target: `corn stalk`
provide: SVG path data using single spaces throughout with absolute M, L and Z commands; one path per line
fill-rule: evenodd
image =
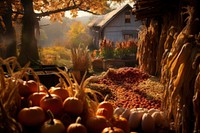
M 163 98 L 163 103 L 162 107 L 165 112 L 172 123 L 172 128 L 178 133 L 200 132 L 200 117 L 199 113 L 200 103 L 199 78 L 200 48 L 200 34 L 199 30 L 200 26 L 200 19 L 199 10 L 197 6 L 200 3 L 196 1 L 198 0 L 193 0 L 187 3 L 189 6 L 183 8 L 184 3 L 182 0 L 177 6 L 178 10 L 173 13 L 169 11 L 163 15 L 162 20 L 162 27 L 159 43 L 154 39 L 157 33 L 158 28 L 154 22 L 154 26 L 151 22 L 155 21 L 155 17 L 160 16 L 154 12 L 156 12 L 153 7 L 151 11 L 151 5 L 155 0 L 139 0 L 137 7 L 135 12 L 139 19 L 146 19 L 147 25 L 145 28 L 143 28 L 139 35 L 139 46 L 138 50 L 137 57 L 139 61 L 139 65 L 141 69 L 151 74 L 153 71 L 151 70 L 157 70 L 152 74 L 160 73 L 161 75 L 160 80 L 165 86 Z M 164 4 L 159 0 L 157 7 L 160 8 Z M 152 48 L 152 44 L 156 44 L 157 46 L 155 51 Z M 151 63 L 156 59 L 156 68 L 154 63 Z M 156 56 L 152 53 L 157 52 Z M 149 15 L 150 12 L 155 14 Z M 159 2 L 163 4 L 159 5 Z M 168 6 L 171 2 L 170 0 Z M 148 27 L 148 22 L 150 24 Z

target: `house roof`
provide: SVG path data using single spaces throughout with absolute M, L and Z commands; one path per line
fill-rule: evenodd
M 128 8 L 132 9 L 132 7 L 128 4 L 125 5 L 120 7 L 104 15 L 100 15 L 89 23 L 88 26 L 91 27 L 101 27 L 101 28 L 105 26 L 106 25 L 111 21 L 120 13 L 125 9 Z

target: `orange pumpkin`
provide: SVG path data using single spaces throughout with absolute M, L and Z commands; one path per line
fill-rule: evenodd
M 69 94 L 67 90 L 60 87 L 51 87 L 49 90 L 49 91 L 51 94 L 55 94 L 61 97 L 63 101 L 68 97 L 69 97 Z
M 35 106 L 33 107 L 25 108 L 21 109 L 19 113 L 18 114 L 18 120 L 22 125 L 29 126 L 37 126 L 41 124 L 45 121 L 45 113 L 41 107 Z
M 47 111 L 47 112 L 50 118 L 50 119 L 43 123 L 42 127 L 41 125 L 40 133 L 64 133 L 65 131 L 65 127 L 61 121 L 57 119 L 54 118 L 54 116 L 50 110 Z
M 105 127 L 101 133 L 125 133 L 122 129 L 115 127 L 106 127 L 106 129 Z
M 96 117 L 92 116 L 94 117 L 89 117 L 86 121 L 86 128 L 87 128 L 89 133 L 100 133 L 104 130 L 103 129 L 109 126 L 109 123 L 105 117 L 99 116 L 94 116 Z
M 38 87 L 39 87 L 37 82 L 33 80 L 30 80 L 26 81 L 20 81 L 19 84 L 18 89 L 19 93 L 22 97 L 26 97 L 26 98 L 33 93 L 38 91 Z
M 62 111 L 63 107 L 63 103 L 62 99 L 58 96 L 54 94 L 50 94 L 47 90 L 48 94 L 47 95 L 43 97 L 40 101 L 40 107 L 42 107 L 45 111 L 50 110 L 51 110 L 51 112 L 55 115 L 59 115 Z
M 119 117 L 114 117 L 111 121 L 112 125 L 115 127 L 123 129 L 125 133 L 129 133 L 130 131 L 130 129 L 128 121 L 126 118 L 118 116 Z
M 31 103 L 31 106 L 40 106 L 40 100 L 45 96 L 46 96 L 47 93 L 43 92 L 35 92 L 31 94 L 28 98 L 28 102 Z
M 79 117 L 78 117 L 75 123 L 70 124 L 67 129 L 67 133 L 87 133 L 87 131 L 86 127 L 82 124 L 79 122 L 81 122 L 81 118 Z
M 109 111 L 107 109 L 103 108 L 98 108 L 96 112 L 97 117 L 98 116 L 102 116 L 106 118 L 107 119 L 113 118 L 112 117 L 111 115 L 110 117 Z
M 114 112 L 113 105 L 109 102 L 104 100 L 104 101 L 99 103 L 98 108 L 106 108 L 104 109 L 108 110 L 108 115 L 112 117 L 113 115 L 113 110 Z
M 81 114 L 83 111 L 83 102 L 78 99 L 79 98 L 73 97 L 68 97 L 68 99 L 67 97 L 63 103 L 63 107 L 65 112 L 70 114 L 73 115 L 77 116 Z

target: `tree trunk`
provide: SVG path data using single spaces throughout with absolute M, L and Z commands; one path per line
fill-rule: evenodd
M 35 30 L 36 22 L 37 22 L 33 8 L 33 5 L 32 0 L 21 0 L 22 3 L 24 8 L 23 24 L 22 29 L 22 41 L 20 53 L 19 57 L 19 61 L 22 66 L 29 62 L 32 64 L 30 65 L 34 65 L 38 64 L 39 58 L 38 50 L 37 45 L 37 41 L 35 35 Z
M 2 26 L 2 24 L 0 28 L 1 32 L 1 36 L 0 41 L 3 45 L 4 44 L 1 50 L 3 51 L 2 56 L 0 57 L 5 58 L 7 58 L 13 56 L 17 56 L 16 47 L 16 39 L 15 32 L 14 28 L 12 24 L 12 10 L 11 3 L 10 3 L 7 1 L 6 0 L 7 4 L 7 9 L 5 14 L 3 15 L 2 16 L 2 20 L 3 18 L 2 22 L 4 23 L 5 27 Z
M 3 15 L 3 19 L 6 29 L 4 36 L 5 49 L 5 58 L 7 58 L 13 56 L 17 56 L 16 49 L 16 39 L 15 32 L 14 28 L 12 24 L 12 15 L 11 8 L 9 8 L 9 12 L 8 10 L 7 14 Z

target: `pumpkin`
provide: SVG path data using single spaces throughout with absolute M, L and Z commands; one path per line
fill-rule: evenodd
M 129 108 L 126 108 L 120 116 L 126 118 L 128 120 L 131 112 Z
M 154 120 L 150 114 L 146 113 L 144 113 L 142 117 L 141 125 L 142 129 L 145 133 L 155 133 L 155 124 Z
M 51 112 L 55 115 L 57 115 L 62 112 L 63 106 L 63 102 L 61 98 L 57 95 L 53 94 L 51 94 L 47 91 L 48 94 L 41 99 L 40 102 L 40 107 L 42 107 L 45 111 L 50 110 L 51 110 Z
M 67 90 L 60 87 L 51 87 L 49 90 L 49 91 L 51 94 L 55 94 L 61 97 L 63 101 L 68 97 L 69 97 L 69 94 Z
M 115 127 L 106 127 L 106 129 L 105 127 L 101 133 L 125 133 L 122 129 Z
M 159 112 L 157 111 L 155 112 L 151 115 L 154 120 L 155 124 L 155 126 L 159 127 L 163 125 L 162 124 L 164 120 L 163 115 L 162 117 L 160 110 Z
M 66 129 L 65 128 L 65 127 L 61 121 L 57 119 L 55 119 L 53 113 L 49 110 L 47 110 L 48 116 L 49 114 L 50 119 L 43 123 L 42 127 L 41 125 L 40 133 L 64 133 Z
M 40 106 L 40 100 L 45 96 L 46 96 L 47 93 L 43 92 L 36 92 L 32 93 L 28 98 L 28 102 L 32 105 L 29 106 Z
M 19 83 L 18 89 L 20 96 L 24 97 L 28 98 L 27 97 L 33 93 L 38 91 L 38 87 L 39 87 L 38 83 L 36 81 L 32 80 L 25 81 L 21 80 Z
M 111 119 L 112 117 L 111 115 L 110 117 L 109 111 L 107 109 L 103 108 L 98 108 L 96 112 L 97 117 L 98 116 L 102 116 L 106 118 L 107 119 Z
M 77 116 L 81 114 L 83 111 L 83 102 L 78 99 L 79 98 L 73 97 L 69 97 L 65 99 L 63 103 L 63 107 L 65 112 L 70 114 L 73 115 Z
M 87 131 L 86 127 L 82 124 L 79 122 L 81 122 L 81 118 L 79 117 L 78 117 L 75 123 L 70 124 L 67 129 L 67 133 L 87 133 Z
M 108 114 L 109 116 L 113 116 L 113 110 L 114 112 L 113 106 L 110 102 L 103 100 L 105 101 L 100 102 L 97 108 L 97 109 L 100 108 L 106 108 L 104 109 L 108 110 Z
M 148 110 L 148 112 L 151 116 L 154 112 L 159 112 L 159 110 L 157 109 L 152 108 Z
M 35 106 L 27 108 L 25 108 L 21 109 L 18 114 L 18 120 L 22 125 L 29 126 L 37 126 L 41 124 L 45 121 L 45 114 L 44 110 L 41 107 Z
M 99 116 L 92 116 L 94 117 L 89 117 L 86 121 L 85 125 L 88 130 L 89 133 L 100 133 L 104 130 L 103 129 L 109 126 L 109 123 L 105 117 Z
M 122 114 L 124 110 L 125 109 L 121 107 L 117 107 L 117 109 L 116 107 L 113 113 L 114 115 L 118 116 Z
M 136 111 L 132 111 L 130 114 L 128 121 L 129 125 L 131 129 L 138 129 L 141 123 L 142 117 L 144 113 L 142 112 L 144 111 L 140 111 L 134 110 Z
M 114 127 L 121 128 L 125 133 L 129 133 L 130 129 L 128 121 L 126 118 L 118 116 L 115 116 L 111 121 L 111 122 Z

